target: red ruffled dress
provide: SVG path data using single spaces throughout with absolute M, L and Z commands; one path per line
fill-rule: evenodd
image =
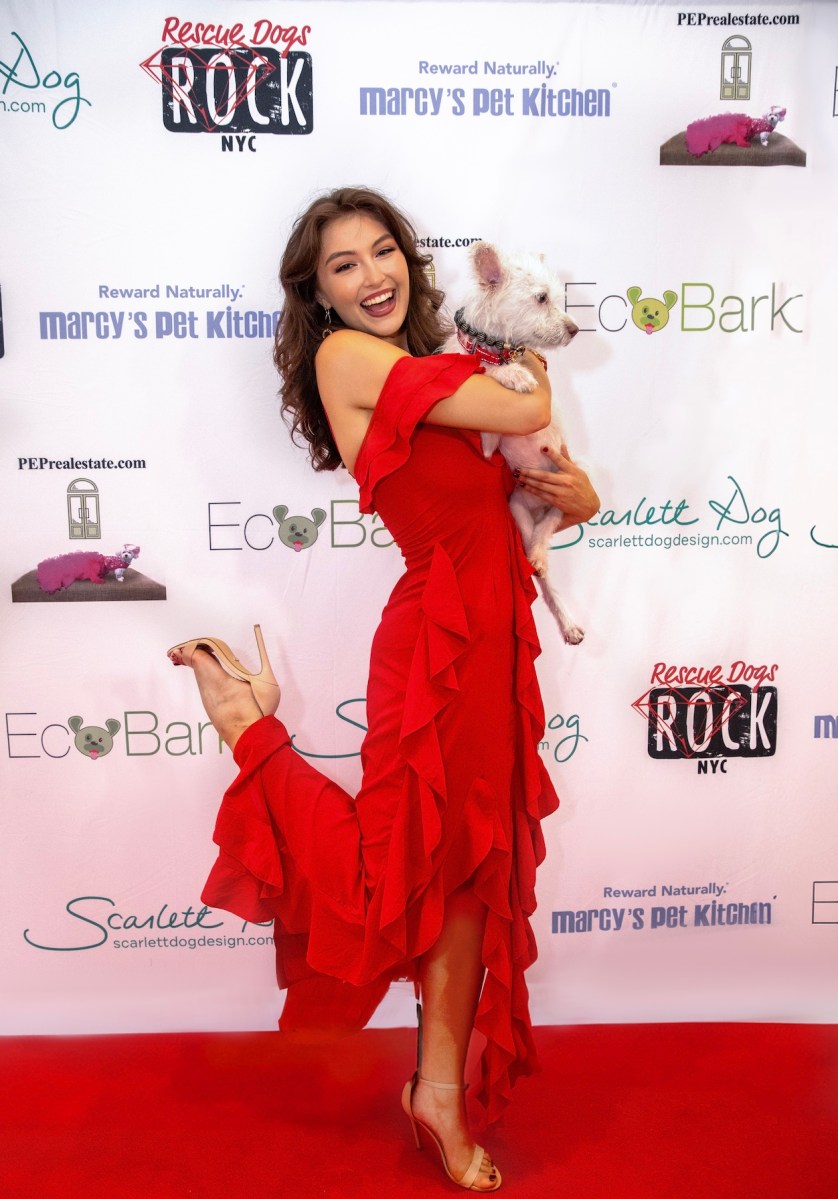
M 367 705 L 369 731 L 362 746 L 363 784 L 355 800 L 294 751 L 285 727 L 273 717 L 262 718 L 241 736 L 234 755 L 241 772 L 223 799 L 214 835 L 221 852 L 202 894 L 203 901 L 254 922 L 274 921 L 279 983 L 288 990 L 279 1028 L 314 1035 L 358 1030 L 367 1021 L 394 978 L 415 978 L 418 960 L 440 934 L 446 896 L 467 883 L 488 907 L 482 955 L 486 973 L 475 1025 L 485 1037 L 479 1096 L 494 1120 L 507 1102 L 514 1079 L 537 1068 L 524 973 L 537 954 L 528 918 L 535 908 L 535 874 L 545 850 L 539 822 L 559 803 L 538 752 L 545 719 L 533 662 L 540 650 L 530 607 L 536 590 L 507 501 L 514 482 L 501 456 L 484 459 L 479 434 L 422 423 L 432 405 L 455 391 L 479 366 L 471 356 L 445 355 L 397 360 L 382 390 L 356 463 L 362 512 L 377 511 L 402 550 L 406 568 L 386 606 L 372 646 Z

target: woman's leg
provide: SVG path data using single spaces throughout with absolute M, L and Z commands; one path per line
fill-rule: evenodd
M 423 1078 L 432 1082 L 462 1084 L 468 1048 L 483 979 L 481 952 L 486 912 L 485 906 L 469 891 L 461 890 L 448 897 L 441 936 L 420 962 L 423 1011 L 423 1046 L 419 1080 L 413 1093 L 412 1105 L 415 1116 L 433 1129 L 443 1143 L 450 1171 L 455 1178 L 462 1178 L 472 1161 L 475 1143 L 468 1130 L 464 1091 L 440 1090 L 423 1084 Z M 473 1187 L 477 1189 L 492 1189 L 496 1178 L 491 1159 L 487 1153 Z

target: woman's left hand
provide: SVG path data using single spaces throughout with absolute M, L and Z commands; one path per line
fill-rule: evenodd
M 555 464 L 556 470 L 521 469 L 518 475 L 518 485 L 530 494 L 562 511 L 563 517 L 560 529 L 583 523 L 591 519 L 600 508 L 599 498 L 586 472 L 576 465 L 570 457 L 566 445 L 562 444 L 560 453 L 546 446 L 543 453 Z

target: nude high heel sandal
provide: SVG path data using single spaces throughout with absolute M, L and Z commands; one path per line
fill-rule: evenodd
M 256 703 L 263 716 L 273 715 L 278 707 L 280 696 L 280 689 L 268 659 L 260 626 L 256 624 L 254 629 L 260 660 L 259 674 L 252 673 L 245 668 L 225 642 L 217 638 L 205 637 L 197 638 L 175 646 L 166 652 L 174 665 L 188 665 L 195 650 L 199 648 L 213 654 L 226 671 L 233 677 L 249 683 Z
M 466 1189 L 490 1192 L 496 1191 L 501 1185 L 502 1180 L 499 1170 L 493 1164 L 490 1178 L 494 1177 L 493 1185 L 484 1188 L 473 1185 L 479 1174 L 485 1151 L 482 1146 L 476 1145 L 471 1163 L 460 1179 L 456 1178 L 450 1171 L 441 1141 L 431 1128 L 415 1116 L 412 1109 L 412 1093 L 420 1079 L 418 1070 L 405 1085 L 402 1095 L 402 1106 L 411 1124 L 418 1150 L 422 1148 L 419 1132 L 420 1128 L 430 1137 L 437 1147 L 447 1176 L 456 1184 Z M 459 1084 L 437 1083 L 421 1077 L 421 1081 L 426 1085 L 441 1090 L 463 1091 L 467 1088 Z

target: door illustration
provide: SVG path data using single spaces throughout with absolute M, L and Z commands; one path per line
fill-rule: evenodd
M 727 39 L 723 44 L 721 58 L 721 99 L 736 100 L 746 100 L 750 98 L 752 48 L 749 40 L 738 34 Z

